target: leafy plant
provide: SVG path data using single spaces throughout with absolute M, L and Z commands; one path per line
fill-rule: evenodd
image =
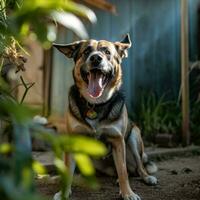
M 95 15 L 91 10 L 84 6 L 68 0 L 1 0 L 0 3 L 0 73 L 3 77 L 0 76 L 0 123 L 4 122 L 8 125 L 7 132 L 11 133 L 12 141 L 0 141 L 0 195 L 2 199 L 9 200 L 21 200 L 26 199 L 35 200 L 43 199 L 35 190 L 34 178 L 36 173 L 46 173 L 45 169 L 41 164 L 33 159 L 31 153 L 31 135 L 46 141 L 51 145 L 54 153 L 54 164 L 61 177 L 62 198 L 64 199 L 70 176 L 67 168 L 62 160 L 62 152 L 70 152 L 74 157 L 81 172 L 84 178 L 94 184 L 94 175 L 95 171 L 89 156 L 99 157 L 106 153 L 106 149 L 104 145 L 97 141 L 82 137 L 56 136 L 49 130 L 37 124 L 33 123 L 32 119 L 34 111 L 22 104 L 27 93 L 34 83 L 26 83 L 22 76 L 20 76 L 21 83 L 26 90 L 19 103 L 16 98 L 12 96 L 11 91 L 15 89 L 10 87 L 7 83 L 6 76 L 11 67 L 16 72 L 25 70 L 24 66 L 25 60 L 22 52 L 27 53 L 24 47 L 24 43 L 27 38 L 40 41 L 44 48 L 49 48 L 52 41 L 56 39 L 56 29 L 57 23 L 59 23 L 75 32 L 80 37 L 87 37 L 87 33 L 81 21 L 77 16 L 81 16 L 93 23 L 96 19 Z
M 190 83 L 189 81 L 190 89 L 190 128 L 191 138 L 191 142 L 195 144 L 200 144 L 200 126 L 199 122 L 200 108 L 200 61 L 198 60 L 194 61 L 196 62 L 191 62 L 190 66 L 189 77 Z
M 28 108 L 18 103 L 5 94 L 1 94 L 0 99 L 0 120 L 6 120 L 12 124 L 12 133 L 13 139 L 12 143 L 1 143 L 0 146 L 0 195 L 3 199 L 8 200 L 39 199 L 43 199 L 35 192 L 34 179 L 35 173 L 43 173 L 46 171 L 42 165 L 42 164 L 32 159 L 30 136 L 36 137 L 46 141 L 51 144 L 54 155 L 54 164 L 58 173 L 61 177 L 62 193 L 64 198 L 69 181 L 69 173 L 67 168 L 62 160 L 62 156 L 63 152 L 68 152 L 72 153 L 83 176 L 94 184 L 95 179 L 94 177 L 95 171 L 89 156 L 98 157 L 103 155 L 106 153 L 106 149 L 103 144 L 95 140 L 79 136 L 75 137 L 72 137 L 61 135 L 60 136 L 53 134 L 47 129 L 37 124 L 34 124 L 32 120 L 32 111 Z
M 175 134 L 180 132 L 181 120 L 181 114 L 179 105 L 177 105 L 175 101 L 169 101 L 165 100 L 165 95 L 164 95 L 159 98 L 156 97 L 155 93 L 143 93 L 140 103 L 137 107 L 136 116 L 136 120 L 141 128 L 143 133 L 146 138 L 152 141 L 157 133 L 168 133 Z
M 29 39 L 37 39 L 42 43 L 44 47 L 48 48 L 51 46 L 51 42 L 56 39 L 56 29 L 57 23 L 61 24 L 65 27 L 69 28 L 75 32 L 78 36 L 83 37 L 87 37 L 87 33 L 80 19 L 76 17 L 76 15 L 80 16 L 92 22 L 96 22 L 96 17 L 92 10 L 80 4 L 75 3 L 69 0 L 18 0 L 0 0 L 0 5 L 0 54 L 2 54 L 4 49 L 9 46 L 13 40 L 17 41 L 18 47 L 23 49 L 21 45 L 30 35 Z
M 200 142 L 200 125 L 199 121 L 200 109 L 200 102 L 198 101 L 194 103 L 191 106 L 191 113 L 190 117 L 191 123 L 190 122 L 191 130 L 191 139 L 194 144 L 198 144 L 199 146 Z

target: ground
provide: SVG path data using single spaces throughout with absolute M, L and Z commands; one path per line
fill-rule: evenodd
M 148 186 L 143 183 L 140 178 L 131 177 L 130 182 L 131 186 L 136 193 L 144 200 L 200 200 L 200 156 L 191 156 L 186 158 L 180 157 L 175 157 L 168 160 L 161 161 L 157 162 L 159 170 L 156 174 L 159 182 L 157 186 Z M 119 200 L 119 190 L 115 178 L 107 177 L 98 177 L 101 184 L 100 190 L 96 191 L 89 189 L 84 188 L 76 183 L 72 188 L 73 194 L 70 200 Z M 40 192 L 44 195 L 48 197 L 48 199 L 52 199 L 53 194 L 58 190 L 58 185 L 53 182 L 47 184 L 47 182 L 42 182 L 38 181 L 37 185 Z

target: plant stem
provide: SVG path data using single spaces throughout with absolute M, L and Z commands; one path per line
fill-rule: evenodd
M 26 84 L 22 76 L 20 76 L 20 80 L 21 80 L 23 85 L 25 89 L 25 91 L 20 102 L 21 105 L 23 103 L 26 96 L 29 90 L 35 83 L 31 83 L 30 85 L 30 83 Z M 30 86 L 27 86 L 28 85 Z
M 11 93 L 19 87 L 22 86 L 23 86 L 25 85 L 21 83 L 19 84 L 18 84 L 14 87 L 11 89 L 9 93 Z M 26 86 L 29 86 L 33 84 L 34 83 L 26 83 Z

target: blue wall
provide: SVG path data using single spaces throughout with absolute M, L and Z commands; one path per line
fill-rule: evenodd
M 129 32 L 133 41 L 133 45 L 129 52 L 129 58 L 123 63 L 124 79 L 124 83 L 123 87 L 126 92 L 128 107 L 133 106 L 142 90 L 150 90 L 155 91 L 159 96 L 167 92 L 170 97 L 176 97 L 179 89 L 180 81 L 180 47 L 180 16 L 179 18 L 180 13 L 179 0 L 127 0 L 126 2 L 118 0 L 111 1 L 117 6 L 118 16 L 112 16 L 109 14 L 105 14 L 101 11 L 97 12 L 98 23 L 94 26 L 89 28 L 90 37 L 97 39 L 108 39 L 114 41 L 119 40 L 123 34 Z

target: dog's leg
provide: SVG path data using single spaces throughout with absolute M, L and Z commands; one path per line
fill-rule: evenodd
M 71 154 L 67 153 L 65 153 L 64 156 L 65 165 L 68 167 L 69 167 L 69 184 L 66 192 L 66 196 L 70 196 L 72 192 L 71 189 L 71 187 L 73 179 L 75 169 L 76 165 L 76 164 Z
M 120 190 L 122 196 L 124 200 L 141 200 L 139 196 L 132 191 L 129 184 L 128 175 L 126 165 L 126 159 L 125 144 L 124 139 L 121 137 L 122 138 L 118 138 L 111 141 L 113 146 L 113 157 L 115 164 L 119 180 Z
M 72 182 L 75 169 L 75 162 L 71 155 L 67 153 L 64 154 L 64 159 L 65 165 L 69 167 L 69 173 L 70 175 L 69 180 L 69 184 L 66 190 L 65 198 L 68 199 L 71 194 L 71 186 Z M 53 200 L 61 200 L 61 191 L 57 192 L 54 196 Z
M 157 184 L 157 180 L 156 177 L 152 176 L 151 176 L 147 173 L 145 168 L 144 167 L 142 160 L 142 156 L 145 155 L 144 152 L 144 147 L 142 139 L 140 133 L 139 129 L 137 127 L 133 127 L 130 135 L 128 140 L 128 144 L 131 150 L 133 156 L 135 160 L 137 167 L 138 174 L 139 174 L 142 179 L 143 179 L 145 183 L 151 185 L 155 185 Z

